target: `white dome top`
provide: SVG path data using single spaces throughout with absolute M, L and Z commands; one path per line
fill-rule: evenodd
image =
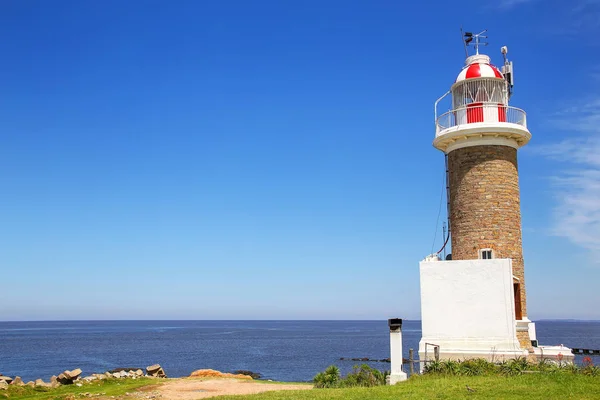
M 465 62 L 467 64 L 459 74 L 455 82 L 463 81 L 468 79 L 479 78 L 496 78 L 503 79 L 503 76 L 496 66 L 491 65 L 489 56 L 478 54 L 467 58 Z

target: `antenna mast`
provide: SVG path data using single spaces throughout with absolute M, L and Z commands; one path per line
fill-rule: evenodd
M 504 76 L 507 83 L 508 98 L 510 98 L 512 94 L 513 90 L 514 82 L 513 67 L 513 63 L 507 59 L 508 47 L 504 46 L 500 49 L 504 59 L 504 66 L 502 66 L 501 70 Z
M 462 25 L 460 29 L 461 33 L 461 40 L 462 40 L 465 52 L 465 57 L 468 57 L 467 45 L 465 33 L 463 31 Z
M 467 46 L 469 46 L 474 40 L 475 54 L 478 55 L 479 53 L 479 46 L 487 46 L 488 43 L 480 39 L 488 39 L 487 35 L 483 34 L 487 32 L 487 28 L 480 33 L 474 34 L 471 32 L 465 32 L 463 35 L 463 39 L 465 46 L 465 51 Z M 462 33 L 462 27 L 461 30 Z

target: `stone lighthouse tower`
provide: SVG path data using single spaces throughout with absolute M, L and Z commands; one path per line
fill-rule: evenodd
M 451 87 L 452 105 L 453 110 L 437 119 L 434 146 L 447 155 L 447 162 L 452 253 L 452 260 L 487 259 L 512 259 L 513 286 L 518 339 L 523 348 L 531 347 L 526 307 L 526 298 L 521 226 L 520 197 L 518 175 L 517 150 L 529 142 L 531 135 L 527 128 L 525 111 L 509 105 L 512 83 L 512 64 L 506 61 L 507 48 L 503 47 L 502 51 L 505 58 L 504 75 L 491 62 L 490 57 L 478 53 L 480 35 L 475 35 L 475 55 L 467 57 L 464 67 Z
M 479 34 L 465 33 L 465 42 L 475 44 L 475 54 L 466 57 L 465 65 L 450 88 L 449 92 L 436 102 L 436 134 L 432 145 L 446 155 L 448 199 L 449 233 L 451 240 L 451 261 L 440 261 L 436 254 L 428 257 L 421 265 L 421 286 L 423 337 L 419 351 L 424 353 L 428 344 L 439 347 L 438 351 L 447 358 L 488 357 L 520 357 L 528 354 L 535 343 L 535 327 L 527 317 L 517 157 L 517 150 L 529 142 L 531 135 L 527 127 L 525 111 L 508 105 L 512 90 L 512 64 L 506 60 L 507 47 L 503 47 L 504 65 L 501 69 L 493 65 L 489 56 L 479 53 L 479 46 L 484 32 Z M 438 116 L 438 104 L 450 95 L 450 111 Z
M 521 227 L 520 194 L 518 175 L 517 151 L 531 139 L 524 111 L 509 105 L 513 84 L 513 67 L 506 57 L 508 50 L 502 46 L 503 65 L 500 69 L 493 65 L 489 56 L 478 53 L 485 31 L 478 34 L 465 33 L 465 46 L 470 43 L 475 45 L 474 54 L 466 57 L 465 64 L 447 93 L 435 102 L 436 135 L 432 145 L 444 153 L 446 159 L 449 227 L 448 236 L 441 250 L 420 262 L 421 313 L 422 337 L 419 346 L 420 360 L 428 360 L 432 358 L 449 359 L 485 358 L 492 361 L 521 357 L 553 358 L 566 363 L 574 359 L 571 349 L 561 346 L 538 346 L 535 325 L 527 317 L 525 281 Z M 451 256 L 442 261 L 439 255 L 451 239 Z M 449 104 L 449 111 L 439 115 L 437 106 L 444 100 Z

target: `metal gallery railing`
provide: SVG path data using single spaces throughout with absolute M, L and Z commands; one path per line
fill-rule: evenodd
M 442 131 L 456 126 L 473 123 L 481 122 L 510 123 L 520 125 L 527 128 L 526 114 L 523 110 L 515 107 L 500 105 L 496 103 L 484 104 L 478 105 L 471 105 L 466 107 L 462 107 L 445 113 L 438 117 L 436 121 L 436 135 Z

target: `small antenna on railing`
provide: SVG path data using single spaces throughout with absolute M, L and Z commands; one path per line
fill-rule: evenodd
M 501 73 L 502 72 L 507 83 L 508 94 L 508 98 L 510 98 L 512 94 L 513 90 L 514 82 L 513 67 L 513 63 L 507 59 L 508 47 L 506 46 L 501 47 L 501 52 L 503 56 L 504 60 L 504 64 L 501 69 Z
M 479 53 L 479 46 L 486 46 L 489 44 L 480 39 L 487 39 L 488 37 L 482 34 L 487 33 L 487 29 L 477 34 L 473 34 L 472 32 L 464 32 L 463 36 L 463 40 L 465 45 L 465 48 L 471 44 L 473 44 L 475 48 L 475 54 L 478 55 Z M 461 30 L 462 33 L 462 27 Z

